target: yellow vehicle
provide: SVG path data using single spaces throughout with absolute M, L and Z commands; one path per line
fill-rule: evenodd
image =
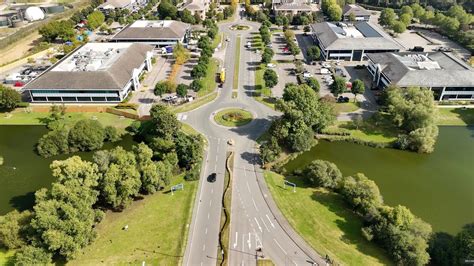
M 220 82 L 223 83 L 225 82 L 225 68 L 222 68 L 220 74 L 219 79 L 220 77 Z

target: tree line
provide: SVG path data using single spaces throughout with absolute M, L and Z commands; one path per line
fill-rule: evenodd
M 22 212 L 13 211 L 0 218 L 0 246 L 15 250 L 14 261 L 15 265 L 35 265 L 52 263 L 52 259 L 68 261 L 75 258 L 82 249 L 94 241 L 96 234 L 95 226 L 103 219 L 105 210 L 121 211 L 140 195 L 152 194 L 168 185 L 173 174 L 184 172 L 187 180 L 198 180 L 202 156 L 203 142 L 200 136 L 187 135 L 180 131 L 180 124 L 175 115 L 164 106 L 156 105 L 151 110 L 152 121 L 142 123 L 134 123 L 129 130 L 143 141 L 128 151 L 120 147 L 109 150 L 97 151 L 90 162 L 74 156 L 62 161 L 54 161 L 51 165 L 52 175 L 56 180 L 49 189 L 40 189 L 35 194 L 35 203 L 33 209 Z

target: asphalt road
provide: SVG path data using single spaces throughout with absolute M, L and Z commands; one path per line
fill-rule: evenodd
M 228 78 L 215 101 L 190 112 L 182 114 L 183 122 L 187 123 L 206 136 L 209 144 L 191 224 L 189 240 L 187 246 L 184 259 L 184 265 L 216 265 L 217 259 L 218 239 L 224 178 L 226 153 L 231 149 L 235 150 L 232 191 L 231 227 L 230 240 L 230 265 L 256 265 L 257 255 L 262 255 L 270 259 L 277 265 L 310 265 L 312 260 L 318 260 L 322 266 L 322 261 L 319 257 L 311 259 L 292 239 L 299 237 L 293 232 L 287 233 L 275 218 L 266 201 L 270 195 L 261 189 L 263 175 L 259 165 L 259 159 L 255 140 L 269 128 L 272 119 L 276 118 L 279 114 L 253 99 L 255 68 L 259 65 L 260 55 L 244 47 L 252 32 L 258 32 L 259 24 L 240 20 L 237 23 L 249 25 L 252 29 L 245 31 L 232 31 L 227 28 L 236 22 L 221 24 L 219 29 L 229 37 L 224 64 Z M 250 124 L 236 128 L 225 128 L 213 123 L 213 114 L 222 108 L 236 107 L 245 109 L 253 113 L 254 119 Z M 241 50 L 239 77 L 239 88 L 237 98 L 232 98 L 232 75 L 236 61 L 235 50 L 238 44 Z M 217 181 L 213 183 L 207 182 L 207 177 L 213 172 L 217 173 Z M 227 144 L 228 139 L 233 139 L 235 143 L 232 147 Z M 237 36 L 241 36 L 241 43 L 237 44 Z M 258 246 L 263 250 L 256 254 Z

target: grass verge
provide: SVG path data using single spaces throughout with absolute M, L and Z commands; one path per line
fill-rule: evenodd
M 437 122 L 438 125 L 457 125 L 461 126 L 468 125 L 474 125 L 474 108 L 439 108 L 439 114 Z
M 229 244 L 230 228 L 231 216 L 230 216 L 232 193 L 232 189 L 231 184 L 232 180 L 233 158 L 233 152 L 229 152 L 227 156 L 224 189 L 225 187 L 222 203 L 222 207 L 220 227 L 219 242 L 220 246 L 218 252 L 218 261 L 217 265 L 227 265 L 228 263 Z
M 219 33 L 218 35 L 217 33 L 217 37 L 216 35 L 214 39 L 213 38 L 212 46 L 211 46 L 213 50 L 219 45 L 220 42 L 221 44 L 223 33 Z
M 360 108 L 358 102 L 349 102 L 345 103 L 335 103 L 334 106 L 334 110 L 337 114 L 344 113 L 352 112 L 356 111 Z
M 392 264 L 383 250 L 367 240 L 362 236 L 361 231 L 363 224 L 362 220 L 350 210 L 343 200 L 341 196 L 323 189 L 315 188 L 305 187 L 301 180 L 289 180 L 297 184 L 296 193 L 291 189 L 284 189 L 282 185 L 285 177 L 269 171 L 265 171 L 265 178 L 272 195 L 281 211 L 292 226 L 316 251 L 322 255 L 328 254 L 330 258 L 339 264 L 354 265 L 371 265 Z
M 264 104 L 273 109 L 275 109 L 275 102 L 271 97 L 271 89 L 266 87 L 265 84 L 263 76 L 266 69 L 266 65 L 264 64 L 260 64 L 257 68 L 255 74 L 255 89 L 254 94 L 253 94 L 255 99 L 263 104 Z
M 253 117 L 251 113 L 245 110 L 236 108 L 229 108 L 218 112 L 214 117 L 214 119 L 218 124 L 229 127 L 233 127 L 242 126 L 251 122 L 251 121 Z
M 238 90 L 238 86 L 239 74 L 240 61 L 241 37 L 239 36 L 236 41 L 235 58 L 234 72 L 233 81 L 233 90 Z
M 217 92 L 214 92 L 199 98 L 189 103 L 173 107 L 172 110 L 174 113 L 178 113 L 187 112 L 195 109 L 214 100 L 217 96 Z
M 97 226 L 98 238 L 79 255 L 77 259 L 69 263 L 73 265 L 126 264 L 142 264 L 143 261 L 151 265 L 179 265 L 182 259 L 187 239 L 188 228 L 192 214 L 192 206 L 198 185 L 198 181 L 188 182 L 184 181 L 183 176 L 179 175 L 172 180 L 172 185 L 184 182 L 184 190 L 175 192 L 173 196 L 169 191 L 170 186 L 161 191 L 149 196 L 145 196 L 142 200 L 133 202 L 131 206 L 120 213 L 108 212 L 102 222 Z M 126 225 L 130 226 L 127 231 L 121 229 Z
M 84 119 L 96 119 L 100 122 L 105 126 L 114 126 L 118 128 L 125 128 L 131 124 L 134 120 L 118 116 L 113 114 L 108 113 L 92 112 L 71 112 L 65 114 L 65 124 L 73 124 L 79 120 Z M 13 112 L 8 114 L 6 113 L 0 113 L 0 125 L 44 125 L 48 119 L 50 113 L 46 112 Z
M 198 92 L 198 96 L 201 97 L 206 95 L 214 91 L 217 85 L 216 78 L 217 69 L 219 64 L 218 60 L 214 58 L 212 58 L 209 62 L 206 74 L 202 81 L 203 87 L 203 89 Z

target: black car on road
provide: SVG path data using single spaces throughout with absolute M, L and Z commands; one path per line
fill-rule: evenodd
M 216 181 L 216 173 L 212 173 L 208 176 L 207 181 L 212 183 Z

